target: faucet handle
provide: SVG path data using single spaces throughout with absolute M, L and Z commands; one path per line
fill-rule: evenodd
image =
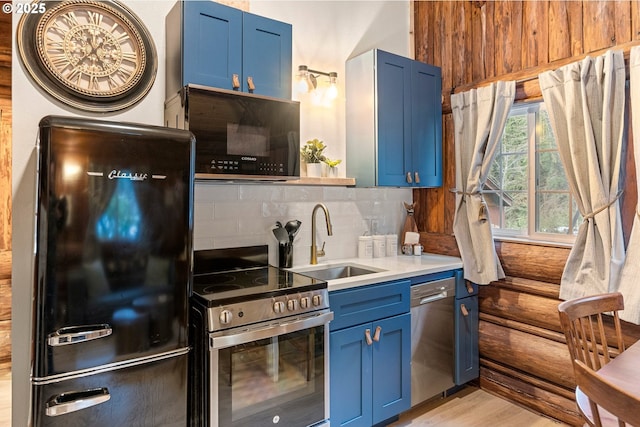
M 317 251 L 317 255 L 318 257 L 325 256 L 325 252 L 324 250 L 326 242 L 326 241 L 322 243 L 322 248 Z

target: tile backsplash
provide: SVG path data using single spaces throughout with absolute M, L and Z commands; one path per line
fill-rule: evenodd
M 320 248 L 325 241 L 325 256 L 318 262 L 357 256 L 357 238 L 365 233 L 374 234 L 400 234 L 406 217 L 403 202 L 412 202 L 412 190 L 399 188 L 365 188 L 308 186 L 258 183 L 236 184 L 209 182 L 197 182 L 195 187 L 194 246 L 196 250 L 268 244 L 270 264 L 277 265 L 277 241 L 272 232 L 277 221 L 286 222 L 296 218 L 303 223 L 294 241 L 293 266 L 309 264 L 311 239 L 311 217 L 314 206 L 318 203 L 324 203 L 329 211 L 333 228 L 333 236 L 328 236 L 323 213 L 320 209 L 316 214 L 317 235 L 316 242 Z

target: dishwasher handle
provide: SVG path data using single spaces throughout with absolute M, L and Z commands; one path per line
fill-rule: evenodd
M 440 293 L 421 298 L 418 305 L 422 305 L 437 301 L 448 297 L 448 291 L 442 291 Z

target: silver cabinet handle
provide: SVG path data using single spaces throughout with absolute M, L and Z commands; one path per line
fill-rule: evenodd
M 416 172 L 414 174 L 415 179 L 415 183 L 418 184 L 420 183 L 420 179 L 419 174 L 420 173 Z
M 232 77 L 232 86 L 233 90 L 238 90 L 240 87 L 240 82 L 239 75 L 237 74 L 233 74 Z
M 408 183 L 412 183 L 412 179 L 411 174 L 410 172 L 407 172 L 406 177 L 406 182 Z
M 447 298 L 449 292 L 445 291 L 442 292 L 438 294 L 425 297 L 421 299 L 419 304 L 421 305 Z
M 46 403 L 46 415 L 51 417 L 55 416 L 62 415 L 80 410 L 106 402 L 111 398 L 107 388 L 97 388 L 76 392 L 62 393 L 51 398 Z
M 249 92 L 252 93 L 253 93 L 255 89 L 255 85 L 251 76 L 248 76 L 247 79 L 247 83 Z
M 112 329 L 110 325 L 106 324 L 99 324 L 97 325 L 89 325 L 69 327 L 62 328 L 48 335 L 47 343 L 51 346 L 58 346 L 74 344 L 88 341 L 105 337 L 112 334 Z

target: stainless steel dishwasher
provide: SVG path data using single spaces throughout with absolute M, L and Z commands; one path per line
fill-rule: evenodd
M 411 406 L 414 406 L 445 391 L 454 386 L 454 317 L 455 277 L 415 284 L 411 288 L 411 394 Z

